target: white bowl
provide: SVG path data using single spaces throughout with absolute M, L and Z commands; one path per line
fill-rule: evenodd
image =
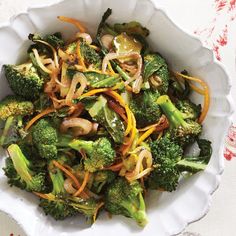
M 160 236 L 177 234 L 183 230 L 188 223 L 198 220 L 206 214 L 209 208 L 211 200 L 211 195 L 219 185 L 220 177 L 223 170 L 223 154 L 224 138 L 230 123 L 230 116 L 232 112 L 231 99 L 229 95 L 231 85 L 228 77 L 222 66 L 215 60 L 212 51 L 203 47 L 200 41 L 194 37 L 186 34 L 173 23 L 164 12 L 155 5 L 154 1 L 144 0 L 67 0 L 54 5 L 40 8 L 31 8 L 25 13 L 12 18 L 9 24 L 0 28 L 0 65 L 7 63 L 15 63 L 23 58 L 29 44 L 26 40 L 29 33 L 35 32 L 48 33 L 60 31 L 68 38 L 77 30 L 72 26 L 58 21 L 56 17 L 60 14 L 80 19 L 88 28 L 93 35 L 103 13 L 109 6 L 114 12 L 108 21 L 113 22 L 125 22 L 136 20 L 148 27 L 151 33 L 149 38 L 150 44 L 166 58 L 172 69 L 179 71 L 185 69 L 194 75 L 200 77 L 209 84 L 211 92 L 211 100 L 210 109 L 204 124 L 204 130 L 203 137 L 210 139 L 213 145 L 213 155 L 206 170 L 192 177 L 181 182 L 177 190 L 171 193 L 162 193 L 152 192 L 147 199 L 147 211 L 149 218 L 149 223 L 143 230 L 138 228 L 132 220 L 119 216 L 114 216 L 110 220 L 105 213 L 101 215 L 95 224 L 91 227 L 87 226 L 82 218 L 69 219 L 63 222 L 56 222 L 51 218 L 44 215 L 37 205 L 38 199 L 33 195 L 7 185 L 7 179 L 0 169 L 0 209 L 15 218 L 28 235 L 34 236 L 41 235 L 73 236 L 78 235 L 84 236 L 101 235 L 130 235 L 134 234 L 143 235 L 156 235 Z M 0 81 L 0 97 L 4 96 L 10 92 L 3 74 Z M 192 98 L 197 102 L 202 102 L 202 98 L 196 95 Z M 4 161 L 1 157 L 1 167 L 5 166 Z

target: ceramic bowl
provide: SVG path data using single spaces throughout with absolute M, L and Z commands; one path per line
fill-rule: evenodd
M 203 47 L 200 41 L 194 37 L 187 34 L 177 27 L 162 10 L 158 8 L 155 2 L 150 0 L 66 0 L 54 5 L 37 8 L 31 8 L 25 13 L 12 18 L 10 22 L 0 28 L 0 66 L 6 63 L 16 63 L 23 59 L 29 43 L 27 39 L 28 34 L 36 32 L 45 33 L 62 32 L 67 39 L 77 31 L 73 26 L 58 21 L 56 17 L 62 15 L 77 18 L 85 24 L 93 36 L 103 13 L 109 7 L 114 11 L 109 22 L 127 22 L 133 20 L 139 21 L 150 30 L 149 42 L 153 49 L 161 53 L 167 60 L 172 69 L 179 71 L 186 69 L 190 74 L 200 77 L 209 84 L 211 95 L 211 100 L 209 112 L 203 124 L 204 128 L 203 137 L 211 140 L 213 147 L 213 155 L 206 170 L 188 179 L 182 180 L 177 190 L 171 193 L 165 193 L 151 192 L 147 198 L 147 211 L 149 218 L 149 224 L 143 229 L 138 228 L 132 220 L 119 216 L 113 216 L 111 220 L 105 213 L 101 215 L 95 224 L 91 227 L 86 224 L 83 218 L 77 217 L 62 222 L 54 220 L 50 217 L 45 216 L 38 206 L 38 199 L 33 195 L 7 185 L 7 180 L 1 168 L 0 173 L 0 209 L 15 218 L 29 236 L 47 235 L 70 236 L 114 235 L 156 235 L 161 236 L 174 235 L 180 232 L 191 222 L 198 220 L 206 214 L 210 206 L 212 193 L 217 189 L 223 169 L 223 157 L 224 137 L 230 122 L 232 111 L 231 99 L 229 95 L 231 85 L 227 74 L 222 66 L 215 60 L 212 51 Z M 0 81 L 0 97 L 7 95 L 10 90 L 2 73 Z M 198 95 L 193 96 L 194 102 L 202 102 L 202 98 Z M 1 157 L 0 166 L 4 167 L 4 152 Z

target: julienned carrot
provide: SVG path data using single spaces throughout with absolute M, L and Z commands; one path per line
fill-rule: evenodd
M 156 129 L 156 127 L 152 127 L 149 129 L 144 133 L 140 136 L 137 142 L 137 145 L 141 144 L 144 140 L 150 136 Z
M 76 197 L 80 195 L 84 190 L 88 182 L 90 175 L 91 174 L 87 171 L 85 174 L 83 181 L 81 186 L 78 190 L 74 195 Z
M 123 164 L 123 162 L 120 162 L 120 163 L 110 166 L 106 168 L 103 169 L 107 170 L 118 171 L 122 168 Z
M 63 16 L 58 16 L 58 19 L 64 22 L 70 23 L 76 26 L 80 31 L 82 33 L 86 32 L 86 28 L 82 25 L 80 21 L 76 19 Z
M 109 100 L 108 102 L 108 106 L 112 109 L 119 115 L 120 115 L 122 119 L 126 122 L 127 122 L 127 117 L 125 115 L 125 110 L 122 108 L 124 107 L 122 107 L 117 104 L 112 100 Z
M 29 121 L 25 128 L 25 132 L 26 131 L 38 120 L 44 116 L 50 113 L 55 112 L 55 109 L 53 108 L 48 108 L 44 110 Z
M 79 182 L 75 176 L 72 174 L 74 173 L 72 173 L 64 167 L 58 162 L 54 160 L 53 159 L 53 164 L 62 171 L 69 177 L 70 177 L 75 184 L 75 185 L 78 190 L 81 186 Z M 86 198 L 88 198 L 88 195 L 87 194 L 83 192 L 82 194 L 81 192 L 81 197 Z
M 108 88 L 101 88 L 99 89 L 95 89 L 88 91 L 90 92 L 85 93 L 80 96 L 80 99 L 91 96 L 96 95 L 94 94 L 105 92 L 109 90 Z
M 132 128 L 132 113 L 129 108 L 126 104 L 122 97 L 116 92 L 114 91 L 106 91 L 108 92 L 104 92 L 108 95 L 112 97 L 123 107 L 124 107 L 127 114 L 127 126 L 125 131 L 125 135 L 128 135 L 130 132 Z

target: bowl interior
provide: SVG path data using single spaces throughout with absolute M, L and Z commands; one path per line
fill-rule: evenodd
M 13 215 L 23 226 L 29 235 L 77 235 L 78 231 L 80 235 L 99 235 L 105 232 L 115 235 L 134 233 L 155 235 L 169 235 L 180 232 L 187 223 L 198 219 L 204 215 L 208 208 L 209 202 L 209 195 L 217 188 L 219 180 L 218 176 L 222 171 L 223 167 L 222 150 L 222 141 L 229 122 L 228 118 L 231 113 L 231 106 L 228 96 L 230 88 L 229 80 L 223 68 L 214 62 L 212 52 L 202 47 L 200 41 L 186 34 L 174 25 L 164 12 L 155 8 L 154 4 L 148 0 L 73 0 L 67 0 L 55 5 L 44 8 L 29 9 L 28 14 L 21 14 L 14 19 L 9 26 L 0 28 L 0 65 L 21 62 L 26 56 L 25 52 L 30 43 L 26 40 L 29 33 L 39 32 L 43 34 L 47 33 L 62 32 L 65 38 L 70 38 L 77 30 L 69 24 L 57 21 L 57 15 L 63 15 L 79 19 L 87 28 L 91 34 L 95 35 L 96 29 L 103 13 L 109 7 L 114 11 L 108 22 L 127 22 L 133 20 L 139 21 L 150 30 L 149 42 L 152 48 L 162 54 L 166 59 L 172 70 L 181 71 L 185 68 L 191 74 L 198 76 L 208 83 L 211 93 L 211 103 L 207 118 L 204 122 L 204 131 L 202 135 L 212 141 L 214 152 L 207 170 L 194 176 L 187 180 L 182 180 L 178 190 L 172 193 L 165 193 L 153 192 L 147 195 L 147 210 L 150 222 L 145 229 L 141 230 L 130 220 L 116 215 L 110 219 L 104 213 L 92 227 L 87 226 L 83 219 L 79 217 L 61 222 L 57 222 L 50 218 L 45 216 L 37 206 L 38 200 L 32 195 L 8 186 L 2 170 L 0 170 L 0 193 L 1 199 L 0 208 Z M 0 98 L 11 93 L 3 73 L 1 73 L 0 86 Z M 194 94 L 193 101 L 203 103 L 202 96 Z M 5 163 L 1 158 L 1 168 Z M 36 219 L 29 223 L 29 219 Z

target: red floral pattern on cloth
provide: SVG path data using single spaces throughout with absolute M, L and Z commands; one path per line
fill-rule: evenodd
M 213 18 L 210 22 L 208 22 L 206 26 L 195 30 L 194 33 L 202 38 L 204 43 L 208 46 L 212 48 L 215 54 L 216 58 L 220 61 L 221 61 L 221 48 L 226 46 L 228 43 L 228 31 L 236 17 L 236 0 L 214 0 L 213 6 L 212 6 L 215 11 L 215 14 Z
M 224 156 L 226 160 L 230 160 L 234 157 L 236 157 L 236 125 L 231 125 L 231 127 L 229 129 L 228 134 L 226 138 L 226 144 L 224 152 Z

